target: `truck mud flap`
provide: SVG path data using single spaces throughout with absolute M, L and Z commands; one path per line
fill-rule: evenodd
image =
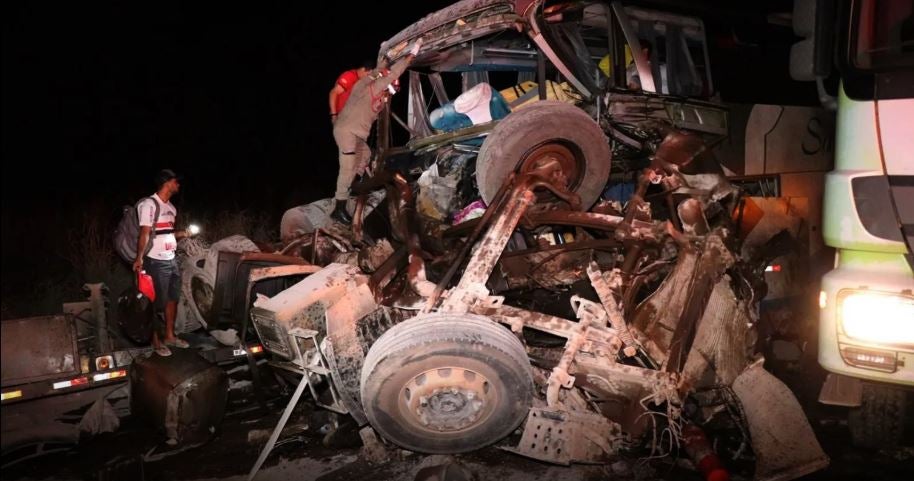
M 799 403 L 787 386 L 762 368 L 762 361 L 758 361 L 742 372 L 735 380 L 732 387 L 744 408 L 757 461 L 754 479 L 758 481 L 785 481 L 795 479 L 823 468 L 829 464 L 829 460 L 823 451 Z

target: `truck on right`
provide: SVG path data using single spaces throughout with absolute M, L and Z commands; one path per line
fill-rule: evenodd
M 837 111 L 835 169 L 825 176 L 822 229 L 825 243 L 835 249 L 834 267 L 821 278 L 818 361 L 829 373 L 818 397 L 821 403 L 848 407 L 848 424 L 854 445 L 873 449 L 891 447 L 900 443 L 911 416 L 909 399 L 914 382 L 914 195 L 914 3 L 907 1 L 846 0 L 842 2 L 799 0 L 794 4 L 794 32 L 805 39 L 794 45 L 791 52 L 791 76 L 796 80 L 816 82 L 822 104 Z

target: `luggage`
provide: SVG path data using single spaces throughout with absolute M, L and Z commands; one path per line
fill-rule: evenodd
M 454 100 L 431 112 L 429 119 L 433 128 L 439 131 L 449 132 L 503 118 L 510 113 L 509 107 L 500 93 L 492 89 L 488 83 L 481 83 L 463 93 Z
M 152 301 L 138 290 L 136 286 L 129 286 L 117 299 L 117 321 L 123 334 L 131 341 L 137 344 L 144 345 L 149 343 L 153 332 L 155 315 Z

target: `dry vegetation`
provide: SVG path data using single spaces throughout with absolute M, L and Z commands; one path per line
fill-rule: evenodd
M 44 254 L 35 254 L 34 269 L 24 279 L 11 286 L 4 286 L 0 315 L 4 319 L 53 314 L 61 312 L 61 303 L 82 300 L 82 284 L 100 282 L 110 287 L 111 305 L 115 305 L 116 297 L 131 285 L 132 277 L 129 266 L 118 256 L 113 247 L 112 234 L 119 220 L 109 205 L 97 202 L 77 211 L 68 213 L 68 218 L 52 222 L 56 226 L 66 225 L 44 239 L 50 246 Z M 186 225 L 191 220 L 203 228 L 196 242 L 186 243 L 187 247 L 198 248 L 230 235 L 241 234 L 259 242 L 270 242 L 278 237 L 278 228 L 267 214 L 244 210 L 239 212 L 204 212 L 198 208 L 199 214 L 179 212 L 179 221 Z

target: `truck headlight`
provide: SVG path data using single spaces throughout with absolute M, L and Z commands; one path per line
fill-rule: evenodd
M 846 336 L 861 341 L 890 345 L 914 346 L 914 297 L 885 293 L 849 290 L 839 293 L 837 307 L 840 326 Z

